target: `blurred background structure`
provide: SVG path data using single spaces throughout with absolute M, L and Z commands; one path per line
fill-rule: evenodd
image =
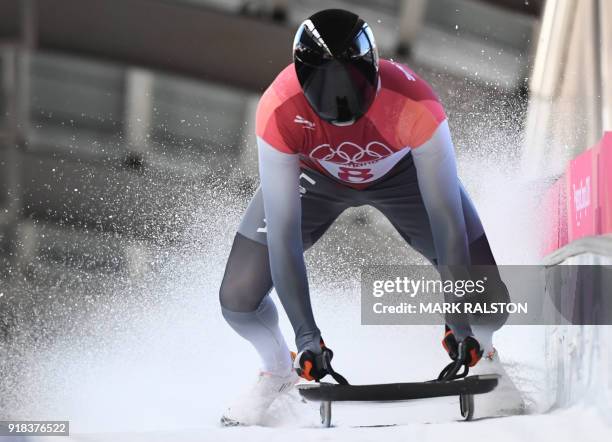
M 66 277 L 72 272 L 127 272 L 133 275 L 147 270 L 149 244 L 173 242 L 187 222 L 180 203 L 187 191 L 221 178 L 234 182 L 230 189 L 252 189 L 257 177 L 252 123 L 258 96 L 290 60 L 293 34 L 300 21 L 317 10 L 335 6 L 354 10 L 372 24 L 382 56 L 404 60 L 433 82 L 448 107 L 460 141 L 470 137 L 470 127 L 489 112 L 492 124 L 509 126 L 497 115 L 505 106 L 516 119 L 506 130 L 516 133 L 521 123 L 543 1 L 407 0 L 347 1 L 232 0 L 0 0 L 0 273 L 5 284 L 26 278 Z
M 190 226 L 194 205 L 223 193 L 247 200 L 257 183 L 253 120 L 258 97 L 283 67 L 290 63 L 293 34 L 301 20 L 318 10 L 330 7 L 352 9 L 372 26 L 382 56 L 403 61 L 432 83 L 446 105 L 460 157 L 486 146 L 520 162 L 536 177 L 556 176 L 568 160 L 600 138 L 603 129 L 612 129 L 612 5 L 606 0 L 87 0 L 0 0 L 0 366 L 8 358 L 1 345 L 17 329 L 37 320 L 37 306 L 64 296 L 102 298 L 110 280 L 131 280 L 156 270 L 164 249 L 180 240 L 182 232 Z M 363 222 L 358 213 L 342 222 Z M 20 304 L 19 312 L 8 306 Z
M 612 4 L 607 1 L 547 0 L 529 85 L 530 100 L 525 148 L 525 171 L 535 177 L 542 168 L 553 168 L 560 172 L 567 162 L 587 147 L 593 145 L 601 138 L 604 131 L 612 130 Z

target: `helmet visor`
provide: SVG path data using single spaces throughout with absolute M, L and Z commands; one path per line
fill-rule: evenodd
M 315 111 L 322 119 L 339 124 L 350 124 L 367 112 L 375 97 L 378 85 L 378 56 L 373 37 L 369 28 L 365 23 L 340 54 L 333 54 L 318 35 L 315 29 L 309 26 L 308 19 L 297 33 L 294 48 L 296 72 L 306 98 Z

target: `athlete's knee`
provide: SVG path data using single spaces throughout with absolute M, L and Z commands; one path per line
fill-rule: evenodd
M 219 291 L 219 301 L 222 307 L 229 310 L 237 312 L 250 312 L 256 310 L 264 296 L 268 293 L 254 293 L 255 287 L 245 276 L 240 278 L 236 277 L 232 278 L 231 275 L 226 274 L 221 284 Z
M 470 260 L 472 265 L 496 265 L 496 262 L 490 247 L 490 245 L 486 234 L 482 234 L 479 238 L 470 243 L 469 248 L 470 256 Z
M 510 296 L 507 287 L 501 278 L 497 269 L 495 266 L 487 266 L 487 269 L 479 275 L 479 279 L 486 282 L 484 285 L 485 289 L 484 293 L 478 295 L 478 298 L 474 300 L 483 307 L 487 313 L 479 314 L 475 315 L 475 323 L 489 328 L 493 330 L 496 330 L 502 327 L 508 319 L 508 312 L 499 306 L 507 304 L 510 300 Z
M 502 279 L 488 240 L 486 234 L 484 234 L 470 244 L 470 251 L 472 268 L 471 269 L 471 276 L 474 280 L 483 282 L 485 289 L 484 293 L 478 295 L 478 299 L 475 300 L 483 305 L 489 312 L 493 310 L 489 307 L 493 305 L 505 304 L 510 301 L 510 296 L 506 285 Z M 492 313 L 476 315 L 475 322 L 480 325 L 485 326 L 493 330 L 500 329 L 507 320 L 508 316 L 506 310 L 502 310 L 497 313 Z
M 219 301 L 224 308 L 237 312 L 248 312 L 256 310 L 264 297 L 268 294 L 272 287 L 272 281 L 269 268 L 267 247 L 237 233 L 232 246 L 219 292 Z
M 238 300 L 239 296 L 237 296 L 238 287 L 234 287 L 230 281 L 229 282 L 225 276 L 222 281 L 221 285 L 219 289 L 219 302 L 222 307 L 229 310 L 235 310 L 236 304 Z

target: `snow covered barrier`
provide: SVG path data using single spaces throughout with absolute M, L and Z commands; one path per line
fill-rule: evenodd
M 546 331 L 545 355 L 546 359 L 548 406 L 555 408 L 567 406 L 582 401 L 594 403 L 612 416 L 612 344 L 612 325 L 548 325 Z M 555 253 L 546 258 L 546 262 L 551 268 L 563 266 L 575 266 L 612 265 L 612 256 L 600 254 L 602 248 L 612 248 L 612 237 L 606 238 L 590 238 L 586 241 L 582 240 Z M 580 297 L 581 293 L 578 288 L 571 302 L 565 299 L 568 310 L 573 310 L 574 319 L 592 311 L 592 305 L 584 305 L 591 300 Z M 582 249 L 575 255 L 571 255 L 573 246 Z M 572 282 L 579 288 L 577 281 L 581 279 L 577 274 Z M 585 251 L 589 249 L 596 249 L 595 253 Z M 592 283 L 598 284 L 597 278 L 593 278 Z M 588 244 L 588 242 L 597 242 L 600 244 Z M 552 260 L 560 259 L 557 264 Z M 612 300 L 610 296 L 607 308 Z
M 546 255 L 543 259 L 558 289 L 562 288 L 557 300 L 565 318 L 568 318 L 568 325 L 547 325 L 546 335 L 547 401 L 549 407 L 563 407 L 581 401 L 595 404 L 612 419 L 612 326 L 599 324 L 596 319 L 599 312 L 612 308 L 612 293 L 604 287 L 611 287 L 609 279 L 610 271 L 587 266 L 612 266 L 612 132 L 607 132 L 600 142 L 570 162 L 563 177 L 552 186 L 546 194 L 544 206 L 549 220 L 542 249 Z M 593 290 L 599 292 L 600 296 L 592 297 Z M 570 321 L 574 323 L 592 325 L 569 325 Z

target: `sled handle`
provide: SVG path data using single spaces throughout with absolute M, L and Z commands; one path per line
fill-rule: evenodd
M 445 381 L 454 380 L 466 377 L 469 372 L 469 368 L 468 364 L 459 359 L 457 359 L 446 366 L 440 373 L 437 379 L 439 381 Z M 460 367 L 464 367 L 463 372 L 459 373 Z
M 324 352 L 323 359 L 325 369 L 328 373 L 338 384 L 343 385 L 350 385 L 346 378 L 334 370 L 331 365 L 331 358 L 329 352 Z

